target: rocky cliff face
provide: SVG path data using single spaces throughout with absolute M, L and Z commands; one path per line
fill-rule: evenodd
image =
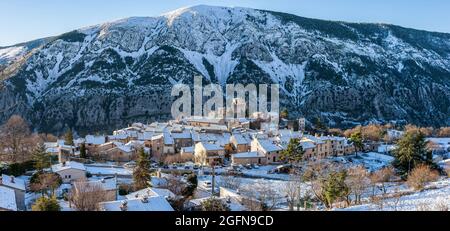
M 170 90 L 174 83 L 192 83 L 194 75 L 202 75 L 205 82 L 225 83 L 280 83 L 281 105 L 288 108 L 293 115 L 304 116 L 309 120 L 318 117 L 333 126 L 345 126 L 357 123 L 397 121 L 409 122 L 424 125 L 450 125 L 450 34 L 427 32 L 390 25 L 335 22 L 310 19 L 282 13 L 240 8 L 199 6 L 177 10 L 158 17 L 130 18 L 77 30 L 55 37 L 0 49 L 0 123 L 13 114 L 20 114 L 29 120 L 37 130 L 57 132 L 69 127 L 82 131 L 108 130 L 123 126 L 133 121 L 169 120 L 171 103 Z

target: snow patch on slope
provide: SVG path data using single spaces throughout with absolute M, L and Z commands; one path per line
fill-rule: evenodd
M 25 47 L 21 46 L 17 47 L 12 47 L 0 49 L 0 63 L 7 62 L 16 58 L 22 54 L 26 49 Z

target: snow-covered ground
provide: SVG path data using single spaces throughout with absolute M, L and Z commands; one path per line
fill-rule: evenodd
M 405 195 L 398 197 L 391 197 L 380 202 L 375 204 L 374 203 L 370 203 L 354 206 L 347 208 L 338 210 L 361 211 L 375 211 L 379 210 L 388 211 L 407 211 L 428 210 L 437 211 L 444 210 L 448 211 L 450 207 L 450 179 L 446 177 L 446 179 L 439 181 L 431 183 L 427 186 L 425 190 L 418 192 L 414 192 L 409 189 L 399 191 L 405 194 Z M 387 193 L 392 196 L 393 193 Z
M 359 153 L 357 156 L 353 155 L 332 158 L 330 159 L 339 162 L 343 164 L 347 167 L 353 167 L 358 165 L 362 165 L 365 166 L 368 171 L 372 172 L 378 170 L 391 164 L 394 159 L 394 157 L 387 155 L 374 152 L 370 152 L 366 153 Z

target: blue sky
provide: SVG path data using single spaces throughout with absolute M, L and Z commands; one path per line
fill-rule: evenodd
M 450 1 L 446 0 L 314 0 L 161 0 L 157 1 L 152 0 L 42 0 L 0 0 L 0 46 L 5 46 L 48 36 L 56 35 L 82 27 L 131 16 L 156 16 L 162 13 L 182 7 L 201 4 L 227 6 L 237 6 L 271 10 L 291 13 L 305 17 L 356 22 L 371 22 L 390 23 L 413 28 L 450 33 Z

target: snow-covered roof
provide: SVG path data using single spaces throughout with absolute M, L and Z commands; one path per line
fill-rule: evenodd
M 310 141 L 316 144 L 323 144 L 324 142 L 323 140 L 317 137 L 309 135 L 305 135 L 302 139 L 302 141 Z
M 59 153 L 59 149 L 60 151 L 59 147 L 53 147 L 51 148 L 46 148 L 46 152 L 51 154 L 54 153 Z
M 83 138 L 77 138 L 79 139 L 75 139 L 74 142 L 75 145 L 79 145 L 83 143 L 86 143 L 86 140 Z
M 15 194 L 14 190 L 3 186 L 0 186 L 0 208 L 13 211 L 17 211 L 17 207 Z
M 217 144 L 207 143 L 202 143 L 204 142 L 200 143 L 199 144 L 203 146 L 206 151 L 215 151 L 224 150 L 224 148 Z
M 256 158 L 265 157 L 264 155 L 257 152 L 242 152 L 244 153 L 240 153 L 232 154 L 233 159 L 234 158 L 244 158 L 242 159 L 247 158 Z
M 237 144 L 240 145 L 249 144 L 251 143 L 251 139 L 242 134 L 234 134 L 231 136 L 235 138 L 233 139 L 235 139 Z
M 45 149 L 46 148 L 55 148 L 59 146 L 60 145 L 56 142 L 44 142 Z
M 138 135 L 138 139 L 141 140 L 151 140 L 154 135 L 155 137 L 155 133 L 154 132 L 146 131 L 142 133 L 139 133 Z
M 124 152 L 129 153 L 133 151 L 133 146 L 131 145 L 126 144 L 128 145 L 118 145 L 116 148 Z
M 174 211 L 174 210 L 164 197 L 160 196 L 156 196 L 152 197 L 148 197 L 146 201 L 144 201 L 144 198 L 140 198 L 123 200 L 107 202 L 103 202 L 99 204 L 103 211 L 123 211 L 121 208 L 125 202 L 126 204 L 126 211 Z
M 311 149 L 316 147 L 314 143 L 309 141 L 300 141 L 300 144 L 304 150 L 307 149 Z
M 169 131 L 165 130 L 164 133 L 164 144 L 167 145 L 173 145 L 174 143 L 173 137 L 171 135 Z
M 171 134 L 174 140 L 175 139 L 191 139 L 192 137 L 192 136 L 190 132 L 191 131 L 186 131 L 180 132 L 171 132 Z
M 60 163 L 58 164 L 52 165 L 52 170 L 53 172 L 57 172 L 69 169 L 75 169 L 79 170 L 86 171 L 84 164 L 72 161 L 68 161 L 64 163 Z
M 5 175 L 7 174 L 2 174 L 2 185 L 6 186 L 10 188 L 21 190 L 25 191 L 26 189 L 25 181 L 23 179 L 19 179 L 13 176 Z
M 85 141 L 87 144 L 91 144 L 98 145 L 103 144 L 107 141 L 106 140 L 105 136 L 101 136 L 88 135 L 85 137 Z
M 147 188 L 140 190 L 127 195 L 126 196 L 127 199 L 132 199 L 141 198 L 145 196 L 149 197 L 160 196 L 167 198 L 168 197 L 175 197 L 175 194 L 171 192 L 171 191 L 167 189 L 157 188 Z
M 162 134 L 157 135 L 153 136 L 151 138 L 152 141 L 157 140 L 158 140 L 164 137 Z
M 223 120 L 214 118 L 202 117 L 193 116 L 191 117 L 185 118 L 184 121 L 189 122 L 198 122 L 203 123 L 218 124 L 222 123 Z
M 336 141 L 343 141 L 347 139 L 345 137 L 331 136 L 322 136 L 317 138 L 323 141 L 329 140 Z
M 257 139 L 257 141 L 260 145 L 260 146 L 265 152 L 269 152 L 280 151 L 282 150 L 282 147 L 281 147 L 276 144 L 271 140 L 265 139 Z
M 98 185 L 104 190 L 116 190 L 117 186 L 117 181 L 116 177 L 108 177 L 99 180 L 89 181 L 85 182 L 90 185 Z
M 378 145 L 377 151 L 381 153 L 389 152 L 394 150 L 394 148 L 395 150 L 397 146 L 395 145 L 380 145 L 379 147 Z

